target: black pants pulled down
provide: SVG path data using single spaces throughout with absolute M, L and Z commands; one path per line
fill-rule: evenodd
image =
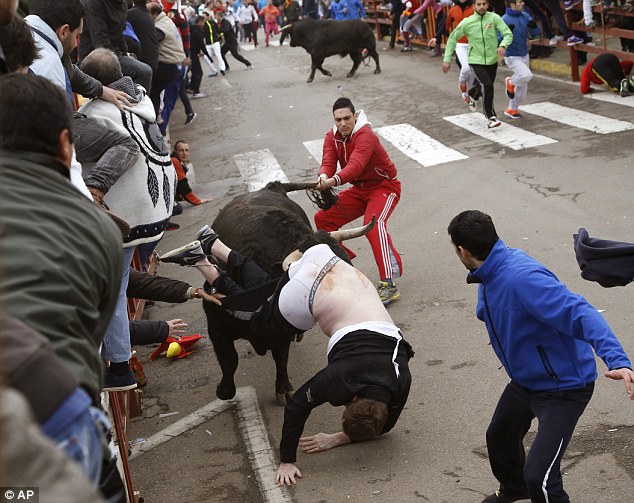
M 548 392 L 537 392 L 531 391 L 511 381 L 502 393 L 486 435 L 489 459 L 493 474 L 500 483 L 500 491 L 507 497 L 519 496 L 528 492 L 533 503 L 569 503 L 569 498 L 564 489 L 560 467 L 561 460 L 571 438 L 578 420 L 584 411 L 593 394 L 594 382 L 582 389 Z M 534 418 L 538 418 L 539 428 L 528 455 L 525 454 L 523 439 L 529 429 Z
M 614 92 L 619 92 L 621 81 L 626 77 L 619 61 L 618 57 L 610 53 L 605 53 L 596 57 L 592 62 L 592 71 L 594 75 L 602 81 Z
M 496 76 L 498 66 L 497 61 L 495 64 L 489 65 L 470 64 L 471 68 L 473 69 L 476 76 L 481 85 L 481 90 L 483 95 L 484 107 L 484 111 L 487 118 L 489 119 L 496 116 L 493 102 L 494 98 L 494 83 Z

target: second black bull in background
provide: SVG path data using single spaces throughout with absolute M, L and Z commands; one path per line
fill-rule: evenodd
M 290 183 L 272 182 L 262 189 L 237 196 L 222 209 L 212 224 L 213 229 L 227 246 L 245 256 L 249 257 L 271 276 L 272 280 L 247 292 L 222 299 L 223 307 L 207 301 L 203 303 L 208 323 L 208 330 L 223 376 L 216 389 L 217 398 L 226 400 L 234 397 L 236 392 L 234 377 L 239 358 L 233 342 L 238 339 L 248 339 L 258 354 L 263 355 L 270 349 L 276 366 L 275 394 L 277 402 L 283 406 L 294 390 L 289 380 L 287 368 L 291 337 L 277 335 L 275 327 L 253 322 L 249 315 L 267 301 L 274 293 L 278 284 L 278 280 L 283 274 L 282 261 L 303 242 L 315 234 L 308 218 L 300 206 L 288 198 L 287 193 L 292 191 L 314 189 L 315 183 Z M 362 235 L 352 230 L 340 231 L 341 236 L 333 234 L 325 237 L 331 247 L 339 246 L 339 240 Z M 363 231 L 368 232 L 373 225 L 374 220 Z M 335 203 L 321 200 L 319 205 Z
M 376 63 L 375 75 L 381 73 L 378 54 L 376 50 L 376 41 L 372 29 L 364 22 L 360 20 L 304 20 L 291 23 L 283 27 L 281 31 L 287 31 L 291 37 L 290 46 L 295 47 L 303 47 L 311 56 L 312 61 L 310 78 L 306 81 L 310 84 L 314 79 L 315 72 L 318 68 L 325 76 L 333 76 L 330 72 L 324 69 L 322 65 L 325 58 L 337 54 L 343 57 L 348 53 L 353 61 L 353 66 L 346 76 L 351 78 L 355 73 L 363 59 L 362 53 L 365 48 Z

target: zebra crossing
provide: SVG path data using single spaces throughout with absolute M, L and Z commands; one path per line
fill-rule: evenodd
M 373 128 L 384 140 L 420 167 L 429 167 L 467 159 L 469 155 L 449 146 L 410 124 L 404 123 Z M 514 150 L 535 149 L 546 145 L 558 143 L 559 140 L 524 129 L 521 121 L 508 121 L 493 129 L 487 129 L 485 116 L 480 113 L 467 113 L 443 117 L 444 120 L 472 135 L 480 137 L 502 147 Z M 532 115 L 570 127 L 601 135 L 634 130 L 634 123 L 619 119 L 614 119 L 597 114 L 549 102 L 541 102 L 519 106 L 524 115 Z M 243 178 L 248 181 L 249 190 L 257 190 L 273 180 L 288 181 L 287 177 L 270 150 L 266 149 L 235 155 L 234 160 Z M 322 160 L 323 137 L 318 139 L 304 141 L 303 145 L 313 159 L 320 164 Z M 628 107 L 634 105 L 634 99 L 627 103 L 623 97 L 613 101 Z M 598 96 L 603 95 L 608 96 L 612 93 L 594 93 Z

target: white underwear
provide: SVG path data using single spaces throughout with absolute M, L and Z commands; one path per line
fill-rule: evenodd
M 288 271 L 290 280 L 282 289 L 279 296 L 278 307 L 284 318 L 297 329 L 305 331 L 313 327 L 317 323 L 312 313 L 312 305 L 316 291 L 322 279 L 335 264 L 340 260 L 326 244 L 320 244 L 307 249 L 301 259 L 291 264 Z

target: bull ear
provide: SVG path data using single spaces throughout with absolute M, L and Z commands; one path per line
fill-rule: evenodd
M 334 231 L 330 232 L 331 237 L 333 237 L 337 241 L 341 241 L 358 237 L 366 234 L 370 232 L 373 228 L 376 222 L 376 215 L 373 215 L 372 219 L 369 223 L 364 226 L 356 228 Z
M 289 31 L 291 29 L 292 25 L 293 24 L 287 24 L 279 30 L 280 32 Z

